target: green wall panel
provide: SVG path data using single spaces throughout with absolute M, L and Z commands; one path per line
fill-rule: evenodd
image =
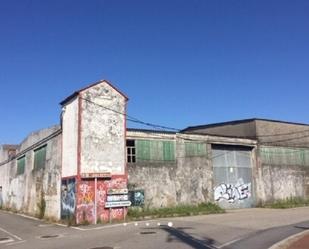
M 17 175 L 23 174 L 25 170 L 25 156 L 22 157 L 17 159 Z
M 175 145 L 173 141 L 159 140 L 137 140 L 135 141 L 136 145 L 136 157 L 137 161 L 150 161 L 154 162 L 169 161 L 174 161 L 175 159 Z
M 46 145 L 38 149 L 34 150 L 34 169 L 38 169 L 45 168 L 46 154 Z
M 260 148 L 260 155 L 262 162 L 263 163 L 267 164 L 282 165 L 298 165 L 309 166 L 309 149 L 301 148 L 297 148 L 275 147 L 269 147 L 264 146 Z
M 206 144 L 204 143 L 186 142 L 185 143 L 185 155 L 188 156 L 205 156 L 206 154 Z

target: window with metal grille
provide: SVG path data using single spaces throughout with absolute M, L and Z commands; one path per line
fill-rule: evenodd
M 17 159 L 17 175 L 19 175 L 24 174 L 25 168 L 25 156 L 23 156 Z
M 35 150 L 34 151 L 34 169 L 38 170 L 42 168 L 45 168 L 46 156 L 46 150 L 47 146 L 45 145 Z
M 135 163 L 136 161 L 136 155 L 135 140 L 128 140 L 126 141 L 127 153 L 127 162 L 130 163 Z

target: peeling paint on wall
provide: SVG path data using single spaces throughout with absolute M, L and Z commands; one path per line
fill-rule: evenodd
M 124 174 L 125 160 L 125 114 L 126 99 L 109 85 L 103 82 L 82 92 L 81 93 L 81 116 L 82 120 L 81 125 L 81 173 L 91 173 L 108 172 L 114 174 Z

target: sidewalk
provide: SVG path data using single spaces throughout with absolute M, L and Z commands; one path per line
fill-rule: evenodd
M 305 233 L 307 234 L 303 234 L 305 235 L 301 237 L 297 240 L 290 244 L 287 248 L 288 249 L 309 249 L 309 233 Z

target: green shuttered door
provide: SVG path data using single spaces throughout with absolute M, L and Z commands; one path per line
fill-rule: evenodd
M 46 155 L 46 146 L 44 146 L 38 149 L 34 150 L 34 169 L 40 169 L 45 167 Z
M 25 170 L 25 156 L 22 157 L 18 159 L 17 160 L 17 175 L 23 174 Z

